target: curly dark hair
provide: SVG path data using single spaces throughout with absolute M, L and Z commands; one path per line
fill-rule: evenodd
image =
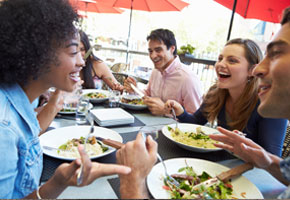
M 0 4 L 0 84 L 11 84 L 18 83 L 24 86 L 31 78 L 36 79 L 43 73 L 46 73 L 52 63 L 58 64 L 56 53 L 58 49 L 64 46 L 67 41 L 75 37 L 76 31 L 77 31 L 73 23 L 77 21 L 77 14 L 70 5 L 67 0 L 3 0 Z
M 177 45 L 175 37 L 172 31 L 171 31 L 167 29 L 156 29 L 151 32 L 149 36 L 147 36 L 147 41 L 150 40 L 157 40 L 164 43 L 168 50 L 171 46 L 175 46 L 175 51 L 174 49 L 173 55 L 176 56 L 177 54 Z

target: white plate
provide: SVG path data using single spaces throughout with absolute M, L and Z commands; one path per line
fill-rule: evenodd
M 142 110 L 147 108 L 147 105 L 137 105 L 131 104 L 120 102 L 120 105 L 124 107 L 125 108 L 131 109 L 134 110 Z M 139 99 L 141 98 L 137 95 L 124 95 L 121 97 L 129 100 L 137 99 Z
M 75 107 L 71 108 L 70 109 L 74 110 L 72 111 L 60 111 L 57 113 L 62 114 L 75 114 L 75 112 L 76 108 Z M 93 107 L 93 103 L 92 105 L 90 102 L 88 110 L 89 109 L 90 111 Z
M 224 171 L 228 170 L 229 168 L 219 164 L 213 162 L 200 159 L 188 158 L 178 158 L 174 159 L 165 160 L 165 164 L 169 174 L 174 174 L 179 173 L 178 170 L 179 169 L 186 166 L 187 162 L 188 166 L 192 166 L 195 172 L 199 175 L 204 171 L 213 177 L 217 176 L 219 174 Z M 161 187 L 164 185 L 163 178 L 165 177 L 164 173 L 164 169 L 160 162 L 154 166 L 147 178 L 147 185 L 150 192 L 155 199 L 170 199 L 170 193 Z M 256 186 L 246 178 L 244 176 L 240 176 L 232 180 L 233 190 L 233 197 L 236 197 L 238 199 L 263 199 L 263 196 Z M 241 193 L 245 192 L 245 197 L 241 197 Z
M 39 137 L 40 139 L 40 145 L 43 146 L 47 146 L 57 148 L 61 145 L 74 138 L 80 138 L 81 136 L 86 137 L 86 136 L 89 132 L 90 128 L 90 126 L 67 126 L 69 127 L 65 127 L 54 129 L 43 134 Z M 94 126 L 94 133 L 93 135 L 102 137 L 102 138 L 115 140 L 116 141 L 123 142 L 121 135 L 117 133 L 118 132 L 106 128 L 98 127 Z M 43 149 L 44 154 L 45 154 L 52 157 L 65 160 L 75 160 L 75 158 L 70 158 L 59 155 L 56 150 L 49 150 Z M 109 150 L 108 150 L 102 154 L 96 155 L 97 156 L 92 156 L 91 159 L 93 159 L 105 156 L 115 151 L 115 149 L 113 148 L 109 148 Z
M 107 90 L 91 89 L 83 89 L 82 92 L 83 92 L 82 96 L 86 94 L 94 92 L 95 93 L 102 93 L 106 95 L 108 97 L 104 98 L 89 98 L 90 102 L 95 103 L 101 103 L 107 100 L 108 100 L 109 96 L 109 91 Z
M 171 133 L 168 129 L 168 125 L 169 126 L 174 129 L 175 129 L 176 125 L 175 123 L 173 124 L 167 125 L 162 128 L 162 132 L 164 135 L 166 137 L 181 147 L 188 150 L 196 152 L 207 152 L 223 150 L 220 148 L 213 148 L 209 149 L 209 148 L 196 147 L 184 144 L 174 140 L 171 135 Z M 181 131 L 185 132 L 186 131 L 195 131 L 197 127 L 201 127 L 202 131 L 206 134 L 213 134 L 219 132 L 215 129 L 211 128 L 195 124 L 183 123 L 178 123 L 178 127 Z

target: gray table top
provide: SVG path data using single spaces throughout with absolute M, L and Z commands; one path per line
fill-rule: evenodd
M 77 187 L 68 187 L 58 198 L 65 199 L 67 198 L 72 199 L 116 199 L 118 198 L 108 181 L 108 179 L 119 177 L 117 175 L 113 175 L 100 178 L 94 181 L 91 185 L 79 188 Z M 243 175 L 256 185 L 258 189 L 262 192 L 264 198 L 276 198 L 278 194 L 282 192 L 286 187 L 278 181 L 267 172 L 258 168 L 255 168 L 243 174 Z M 174 123 L 174 120 L 170 118 L 151 115 L 148 111 L 131 111 L 127 110 L 147 126 L 155 126 L 158 128 L 164 127 L 164 124 L 169 124 Z M 52 123 L 50 127 L 56 128 L 68 126 L 72 126 L 76 124 L 74 120 L 69 120 L 60 118 L 56 118 Z M 231 159 L 220 160 L 209 159 L 231 168 L 243 162 L 238 159 L 228 157 Z M 120 135 L 125 134 L 123 136 L 130 132 L 138 131 L 141 127 L 129 127 L 124 126 L 120 127 L 109 128 L 114 130 L 120 134 Z M 164 154 L 164 149 L 160 150 L 159 148 L 159 153 Z M 104 108 L 101 106 L 96 106 L 93 108 Z M 165 154 L 165 159 L 167 158 Z

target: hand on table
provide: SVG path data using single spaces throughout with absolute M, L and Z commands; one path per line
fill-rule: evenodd
M 157 152 L 157 143 L 153 140 L 151 136 L 148 136 L 145 144 L 143 137 L 139 132 L 135 141 L 129 142 L 125 145 L 119 150 L 118 150 L 116 155 L 117 157 L 117 163 L 125 165 L 131 168 L 131 173 L 127 175 L 120 175 L 120 180 L 121 186 L 120 184 L 121 197 L 126 199 L 129 198 L 148 198 L 148 195 L 145 182 L 147 176 L 156 162 L 157 158 L 156 156 Z
M 177 116 L 181 115 L 184 111 L 183 107 L 178 102 L 174 100 L 167 100 L 164 106 L 165 112 L 167 114 L 171 114 L 172 111 L 170 110 L 173 108 L 176 114 L 176 116 Z
M 166 114 L 165 109 L 164 110 L 165 105 L 163 101 L 158 97 L 154 97 L 144 96 L 143 99 L 144 102 L 148 107 L 150 111 L 153 115 L 162 115 Z

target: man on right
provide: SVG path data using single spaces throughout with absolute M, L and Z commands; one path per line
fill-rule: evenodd
M 281 22 L 282 27 L 273 40 L 267 47 L 266 56 L 254 70 L 253 74 L 258 77 L 260 81 L 259 84 L 260 89 L 259 96 L 261 102 L 258 108 L 258 112 L 264 117 L 279 118 L 286 118 L 290 121 L 290 42 L 290 6 L 284 10 L 283 18 Z M 218 130 L 223 134 L 217 135 L 211 135 L 210 137 L 215 140 L 223 142 L 215 146 L 229 150 L 245 161 L 253 164 L 257 167 L 267 170 L 271 174 L 280 181 L 286 185 L 290 184 L 290 156 L 284 160 L 279 157 L 267 152 L 261 147 L 252 141 L 235 133 L 219 127 Z M 277 197 L 280 198 L 290 198 L 290 187 Z

